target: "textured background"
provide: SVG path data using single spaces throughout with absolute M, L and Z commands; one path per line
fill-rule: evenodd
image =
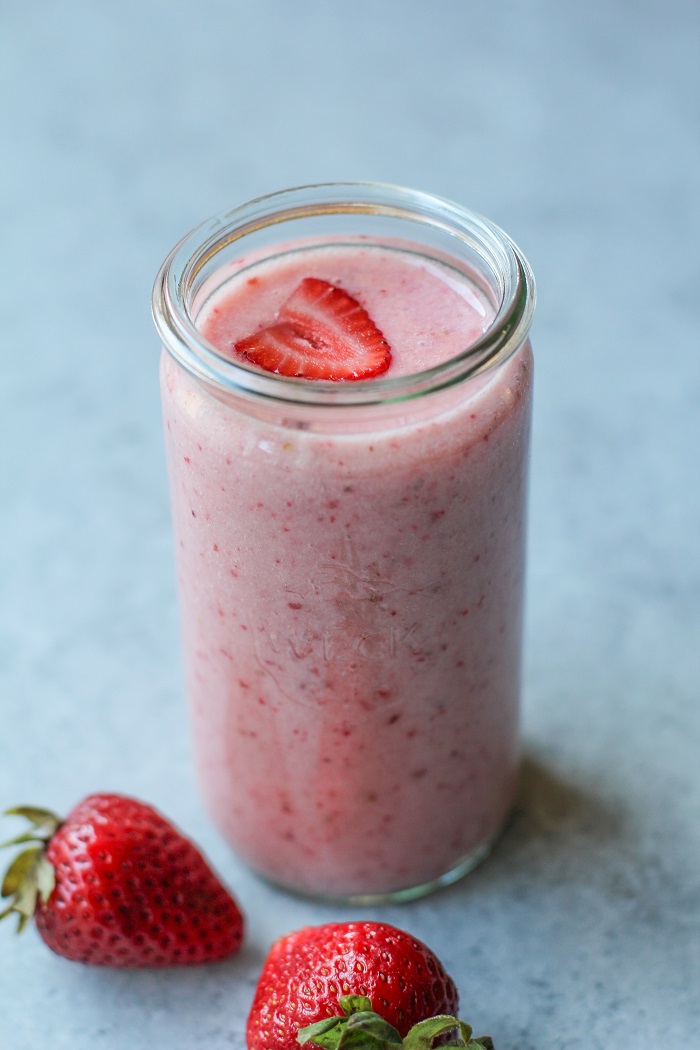
M 495 219 L 523 246 L 538 276 L 537 363 L 524 725 L 527 756 L 519 812 L 494 857 L 467 881 L 429 900 L 380 912 L 434 945 L 461 987 L 464 1016 L 496 1037 L 498 1050 L 646 1045 L 663 1034 L 671 1045 L 692 1046 L 700 1026 L 700 469 L 700 262 L 700 9 L 695 0 L 537 0 L 356 3 L 124 0 L 119 5 L 35 0 L 0 7 L 2 282 L 0 590 L 0 803 L 41 802 L 63 811 L 93 788 L 120 790 L 150 799 L 199 840 L 249 913 L 248 947 L 231 963 L 190 972 L 114 973 L 86 970 L 50 956 L 32 930 L 16 941 L 9 922 L 0 927 L 0 1045 L 4 1050 L 240 1047 L 252 989 L 268 943 L 283 931 L 355 912 L 286 898 L 241 869 L 205 818 L 192 782 L 181 682 L 171 545 L 156 381 L 157 341 L 149 317 L 150 287 L 163 256 L 188 229 L 211 214 L 264 192 L 299 183 L 358 178 L 404 183 L 455 199 Z

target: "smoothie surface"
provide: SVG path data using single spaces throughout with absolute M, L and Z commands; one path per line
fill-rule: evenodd
M 196 322 L 204 337 L 226 356 L 235 358 L 234 344 L 273 323 L 281 306 L 305 278 L 316 277 L 343 289 L 362 305 L 389 343 L 392 353 L 390 368 L 383 375 L 388 378 L 412 375 L 458 356 L 483 335 L 493 320 L 494 310 L 482 292 L 461 271 L 413 251 L 366 244 L 337 244 L 291 247 L 288 251 L 258 262 L 240 259 L 231 264 L 231 273 L 205 304 Z

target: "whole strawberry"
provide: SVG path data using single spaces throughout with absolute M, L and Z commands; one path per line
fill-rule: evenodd
M 347 995 L 366 997 L 377 1012 L 403 1036 L 418 1022 L 437 1014 L 456 1014 L 459 996 L 456 987 L 433 952 L 417 938 L 388 924 L 365 921 L 309 927 L 281 938 L 272 947 L 262 970 L 247 1023 L 247 1050 L 296 1050 L 299 1029 L 337 1015 L 339 999 Z
M 239 949 L 243 934 L 243 918 L 234 900 L 206 863 L 200 851 L 153 808 L 137 800 L 114 794 L 94 794 L 81 801 L 63 821 L 50 811 L 22 806 L 6 812 L 28 818 L 32 830 L 3 845 L 33 842 L 33 846 L 16 856 L 2 881 L 2 896 L 13 900 L 0 918 L 17 911 L 20 931 L 33 915 L 40 935 L 52 950 L 65 958 L 89 964 L 118 967 L 158 967 L 209 962 L 225 958 Z

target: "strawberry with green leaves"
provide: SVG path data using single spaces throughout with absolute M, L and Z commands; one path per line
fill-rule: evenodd
M 388 1050 L 382 1040 L 397 1048 L 404 1039 L 410 1039 L 407 1050 L 428 1050 L 437 1036 L 457 1033 L 457 1045 L 466 1047 L 465 1035 L 468 1027 L 455 1019 L 458 1003 L 457 988 L 434 953 L 422 942 L 405 931 L 384 923 L 363 921 L 308 927 L 279 939 L 271 949 L 262 970 L 247 1023 L 247 1050 L 296 1050 L 298 1042 L 311 1042 L 328 1050 L 349 1049 Z M 433 1019 L 430 1040 L 426 1043 L 428 1028 L 420 1029 L 419 1036 L 409 1036 L 415 1025 Z M 345 1016 L 337 1016 L 339 1002 Z
M 43 940 L 56 953 L 73 961 L 113 967 L 157 967 L 218 961 L 236 952 L 242 943 L 244 920 L 235 901 L 210 868 L 197 848 L 150 806 L 117 794 L 92 794 L 76 806 L 64 821 L 48 810 L 21 806 L 6 812 L 29 819 L 30 830 L 3 845 L 28 845 L 12 862 L 1 885 L 2 896 L 11 901 L 0 917 L 18 913 L 20 931 L 32 916 Z

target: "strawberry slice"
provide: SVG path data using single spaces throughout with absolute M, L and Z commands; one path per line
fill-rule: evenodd
M 327 364 L 315 346 L 290 323 L 277 323 L 235 344 L 235 350 L 253 363 L 266 370 L 287 376 L 321 379 L 336 378 L 329 375 Z
M 391 350 L 383 335 L 361 305 L 345 291 L 321 279 L 309 277 L 304 279 L 279 310 L 276 323 L 236 343 L 235 351 L 265 370 L 287 376 L 338 381 L 364 379 L 379 375 L 389 369 Z

